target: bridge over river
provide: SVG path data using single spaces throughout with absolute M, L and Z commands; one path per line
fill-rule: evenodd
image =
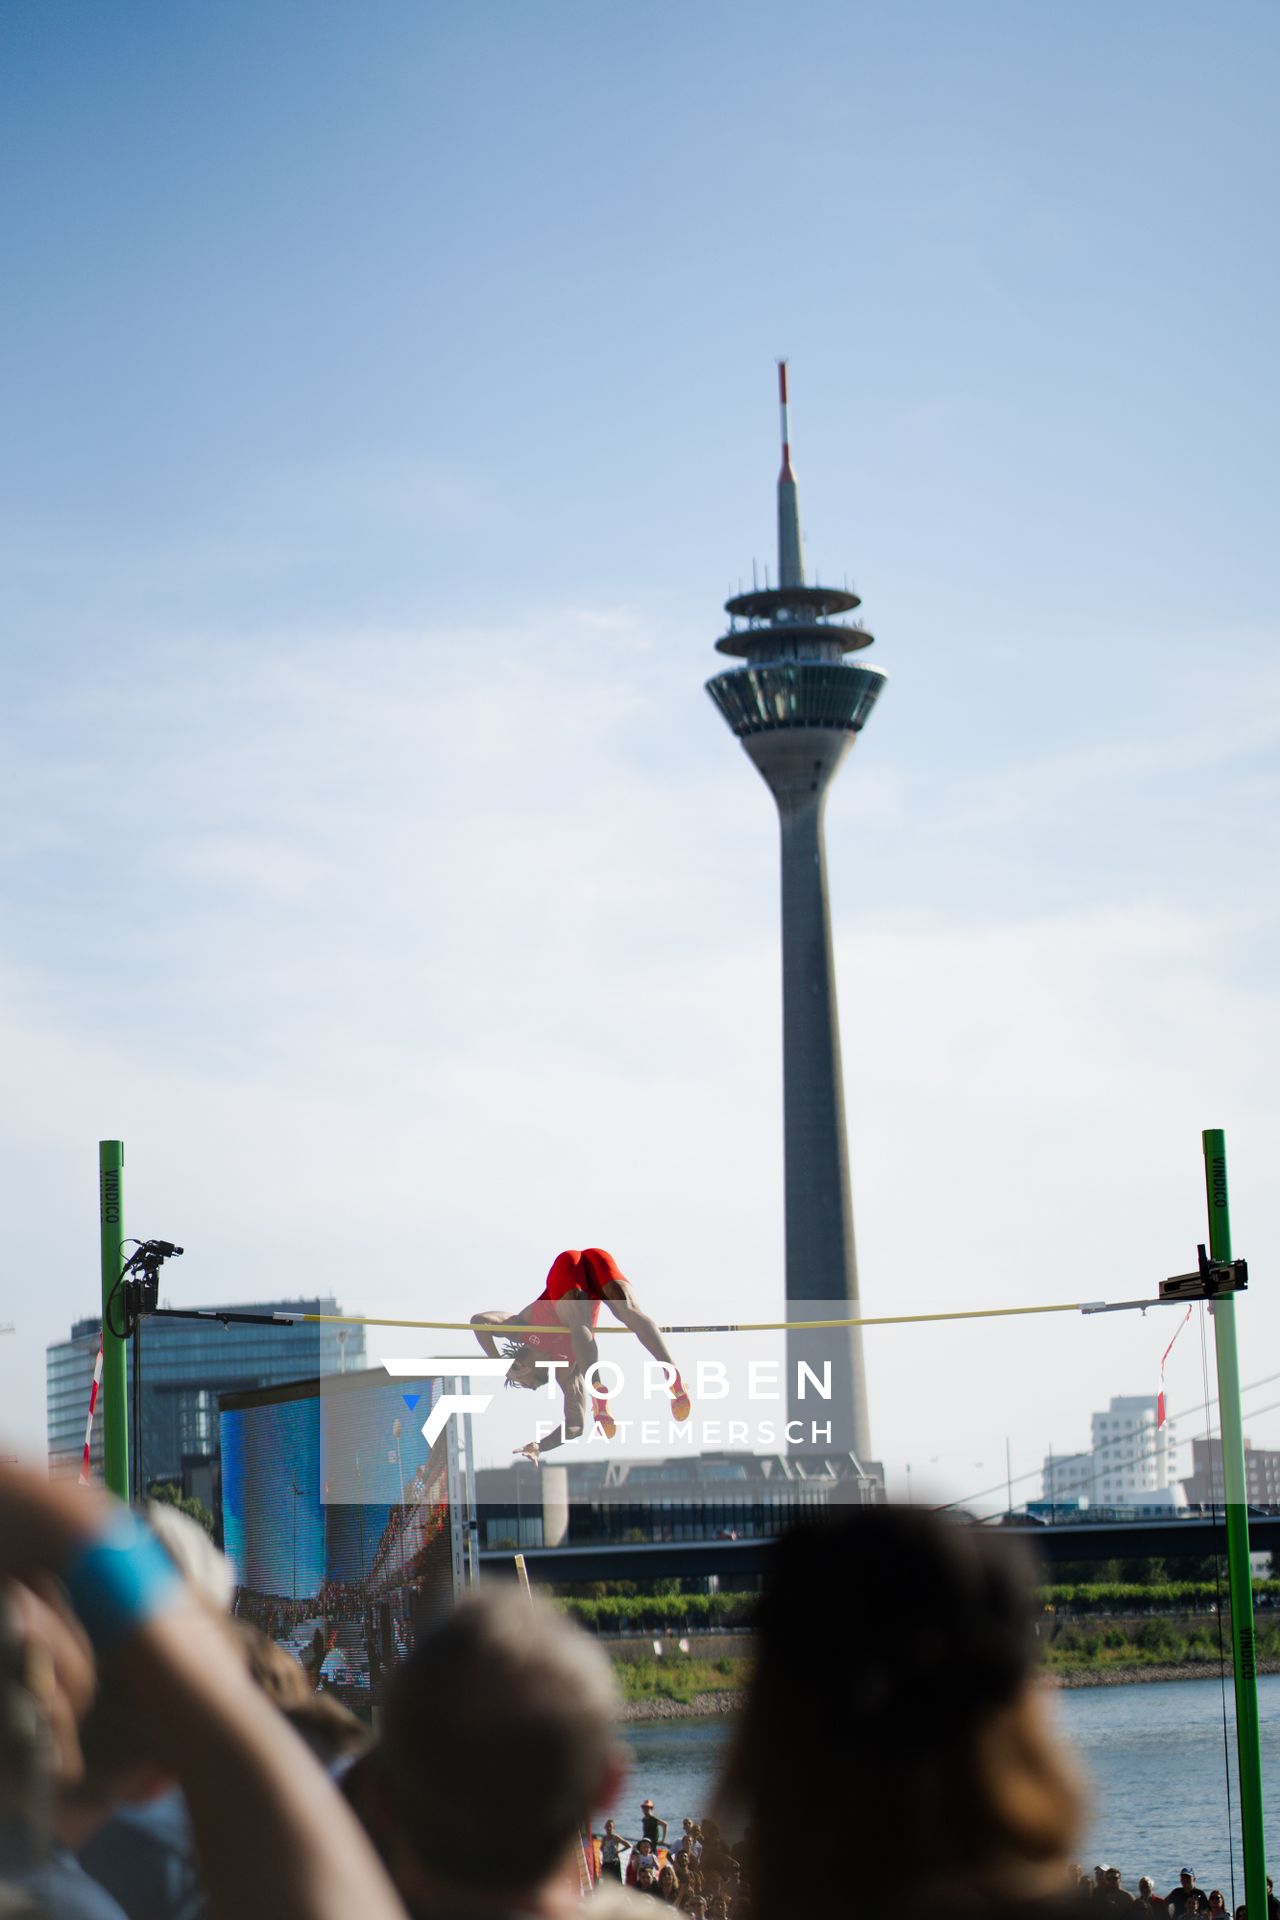
M 524 1559 L 531 1582 L 542 1583 L 620 1579 L 641 1580 L 666 1577 L 751 1576 L 764 1573 L 772 1546 L 769 1536 L 746 1539 L 703 1539 L 628 1543 L 594 1542 L 524 1550 Z M 1220 1513 L 1176 1519 L 1108 1520 L 1083 1518 L 1041 1525 L 1016 1515 L 982 1523 L 1001 1533 L 1027 1540 L 1047 1566 L 1090 1560 L 1195 1557 L 1225 1550 L 1225 1523 Z M 1280 1510 L 1250 1509 L 1250 1539 L 1254 1551 L 1280 1550 Z M 512 1551 L 492 1549 L 480 1552 L 481 1569 L 491 1575 L 515 1574 Z

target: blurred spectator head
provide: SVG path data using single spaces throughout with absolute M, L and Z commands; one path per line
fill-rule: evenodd
M 198 1522 L 166 1501 L 147 1502 L 146 1517 L 149 1525 L 197 1598 L 214 1613 L 229 1614 L 236 1588 L 236 1576 L 230 1560 L 218 1549 Z
M 512 1590 L 488 1589 L 472 1594 L 427 1634 L 394 1678 L 386 1700 L 380 1773 L 392 1832 L 384 1847 L 410 1906 L 453 1893 L 525 1897 L 557 1876 L 584 1820 L 614 1797 L 622 1781 L 621 1751 L 616 1736 L 617 1694 L 609 1660 L 567 1617 Z
M 802 1829 L 839 1833 L 855 1853 L 893 1859 L 899 1910 L 974 1900 L 1033 1898 L 1059 1889 L 1082 1812 L 1080 1787 L 1051 1726 L 1037 1671 L 1032 1568 L 1013 1542 L 922 1510 L 870 1506 L 797 1528 L 773 1547 L 757 1620 L 757 1663 L 722 1786 L 722 1799 L 749 1819 L 756 1833 L 753 1890 L 766 1916 L 828 1904 L 835 1892 L 822 1849 L 795 1849 L 790 1839 Z
M 365 1725 L 331 1693 L 317 1694 L 311 1676 L 296 1657 L 247 1620 L 236 1618 L 226 1624 L 257 1687 L 279 1708 L 325 1766 L 331 1767 L 361 1755 L 372 1742 Z

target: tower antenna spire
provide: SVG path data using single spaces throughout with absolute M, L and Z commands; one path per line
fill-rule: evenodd
M 794 476 L 790 462 L 789 405 L 787 379 L 787 361 L 784 357 L 777 362 L 778 373 L 782 458 L 782 464 L 779 479 L 794 481 Z
M 706 684 L 708 693 L 774 795 L 781 825 L 782 887 L 783 1077 L 787 1300 L 795 1318 L 808 1319 L 816 1302 L 856 1302 L 858 1295 L 832 928 L 826 872 L 823 816 L 830 784 L 874 707 L 886 676 L 880 669 L 847 661 L 872 643 L 872 635 L 850 618 L 861 602 L 852 589 L 804 583 L 795 474 L 791 465 L 787 363 L 777 363 L 783 461 L 778 479 L 779 564 L 776 585 L 757 583 L 725 604 L 732 625 L 716 642 L 717 650 L 741 663 L 718 673 Z M 869 1464 L 872 1453 L 860 1329 L 851 1327 L 848 1342 L 796 1329 L 788 1335 L 788 1373 L 797 1384 L 788 1394 L 789 1434 L 801 1433 L 791 1452 L 818 1452 L 818 1430 L 799 1393 L 800 1366 L 830 1366 L 831 1416 L 821 1447 Z M 858 1481 L 865 1497 L 881 1471 L 873 1466 Z M 819 1309 L 817 1317 L 857 1312 L 843 1304 Z
M 790 436 L 787 376 L 787 360 L 783 358 L 778 361 L 778 376 L 782 457 L 778 481 L 778 548 L 779 586 L 783 588 L 802 585 L 804 576 L 798 502 L 798 491 L 790 457 Z

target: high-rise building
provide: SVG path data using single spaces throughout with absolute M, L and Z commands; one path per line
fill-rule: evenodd
M 1043 1496 L 1047 1500 L 1085 1499 L 1093 1507 L 1180 1507 L 1186 1502 L 1176 1474 L 1176 1426 L 1170 1418 L 1160 1424 L 1158 1397 L 1154 1395 L 1113 1396 L 1108 1408 L 1091 1415 L 1091 1449 L 1085 1453 L 1047 1457 L 1043 1466 Z
M 806 582 L 796 482 L 791 463 L 786 363 L 778 366 L 783 458 L 777 486 L 778 548 L 777 584 L 737 595 L 725 604 L 731 623 L 716 649 L 745 663 L 712 677 L 706 689 L 768 785 L 778 807 L 781 830 L 786 1283 L 789 1318 L 804 1317 L 806 1303 L 830 1303 L 834 1317 L 857 1314 L 858 1293 L 824 834 L 824 812 L 831 782 L 871 711 L 886 677 L 881 670 L 844 659 L 872 644 L 872 635 L 854 622 L 835 619 L 861 605 L 855 592 Z M 836 1423 L 828 1443 L 868 1463 L 870 1438 L 860 1329 L 850 1329 L 845 1337 L 788 1334 L 789 1420 L 810 1422 L 815 1403 L 798 1398 L 798 1362 L 832 1360 L 833 1399 L 823 1413 Z
M 223 1391 L 264 1387 L 365 1366 L 364 1327 L 313 1323 L 261 1325 L 147 1317 L 141 1324 L 141 1467 L 145 1485 L 173 1481 L 207 1498 L 208 1476 L 219 1451 L 218 1396 Z M 101 1321 L 96 1316 L 73 1323 L 69 1339 L 47 1348 L 47 1427 L 50 1470 L 55 1475 L 69 1476 L 79 1472 Z M 302 1312 L 336 1314 L 342 1311 L 332 1297 L 233 1305 L 228 1311 L 244 1313 Z M 129 1442 L 131 1463 L 138 1459 L 133 1397 L 133 1362 L 140 1348 L 129 1342 Z M 101 1475 L 103 1422 L 96 1418 L 91 1442 L 91 1471 Z

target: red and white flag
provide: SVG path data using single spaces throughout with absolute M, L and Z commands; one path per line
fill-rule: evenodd
M 102 1380 L 104 1359 L 101 1338 L 93 1375 L 82 1459 L 79 1477 L 79 1483 L 86 1486 L 90 1484 L 90 1453 L 92 1432 L 98 1397 Z
M 1191 1316 L 1192 1306 L 1189 1302 L 1184 1318 L 1179 1323 L 1161 1358 L 1159 1386 L 1157 1401 L 1157 1430 L 1162 1429 L 1166 1419 L 1165 1365 L 1174 1344 Z

